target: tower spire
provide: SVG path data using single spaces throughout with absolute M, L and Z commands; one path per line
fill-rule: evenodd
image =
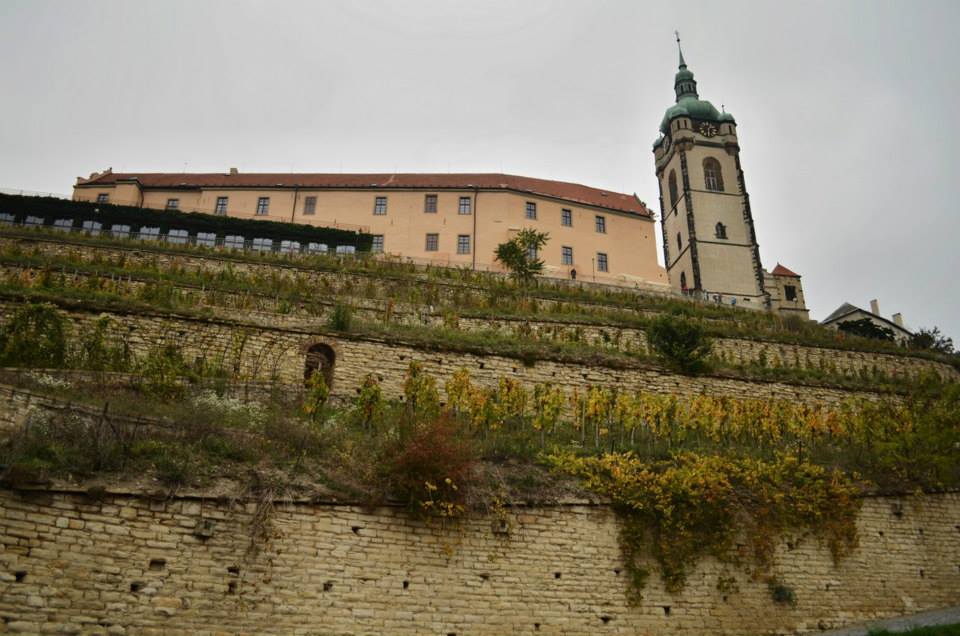
M 688 68 L 683 55 L 679 33 L 675 31 L 676 40 L 679 54 L 679 69 L 675 77 L 675 90 L 678 103 L 683 97 L 691 97 L 698 99 L 696 84 L 693 73 Z

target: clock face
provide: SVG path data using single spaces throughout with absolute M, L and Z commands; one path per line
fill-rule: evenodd
M 705 122 L 700 124 L 699 129 L 699 133 L 707 137 L 712 137 L 716 135 L 718 131 L 717 127 L 709 123 Z

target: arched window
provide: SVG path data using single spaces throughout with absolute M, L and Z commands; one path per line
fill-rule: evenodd
M 671 170 L 668 180 L 668 184 L 671 208 L 675 207 L 678 199 L 678 192 L 676 175 L 675 170 Z
M 724 191 L 720 162 L 713 157 L 709 157 L 704 160 L 703 165 L 706 188 L 711 191 L 722 192 Z
M 678 231 L 677 236 L 677 241 L 678 251 L 682 251 L 682 240 L 681 235 Z
M 718 222 L 715 227 L 715 235 L 717 239 L 727 239 L 726 226 L 722 223 Z
M 335 353 L 332 347 L 326 344 L 318 343 L 309 347 L 306 352 L 306 358 L 304 374 L 304 381 L 308 380 L 312 377 L 314 373 L 322 373 L 325 381 L 328 388 L 332 387 L 334 376 Z
M 682 290 L 685 291 L 687 290 L 687 281 L 685 272 L 681 272 L 680 277 L 680 285 Z

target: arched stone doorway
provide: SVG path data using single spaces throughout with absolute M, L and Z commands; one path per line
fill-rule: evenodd
M 304 373 L 304 380 L 307 381 L 317 372 L 322 373 L 325 381 L 328 388 L 332 388 L 334 377 L 334 371 L 336 356 L 334 349 L 330 345 L 323 343 L 316 343 L 306 348 L 306 357 Z

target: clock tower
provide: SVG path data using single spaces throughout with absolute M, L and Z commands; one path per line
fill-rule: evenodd
M 678 71 L 675 78 L 676 103 L 666 111 L 660 127 L 661 134 L 653 146 L 657 176 L 659 184 L 664 256 L 670 284 L 674 289 L 708 300 L 758 309 L 769 309 L 769 299 L 764 290 L 764 278 L 749 200 L 739 157 L 739 146 L 734 118 L 730 113 L 718 111 L 710 102 L 699 98 L 696 82 L 680 50 Z

